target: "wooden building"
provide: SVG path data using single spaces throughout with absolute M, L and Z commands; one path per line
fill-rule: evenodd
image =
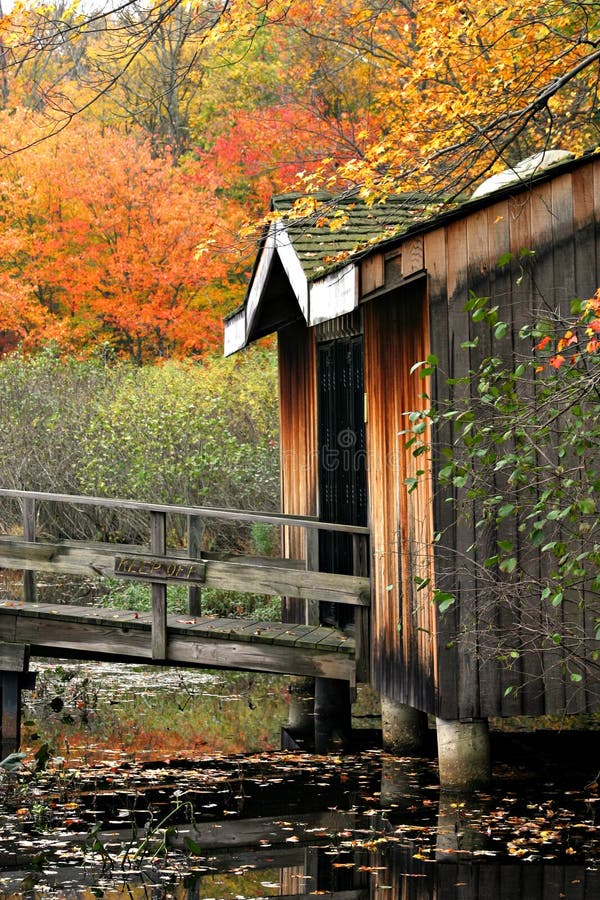
M 425 388 L 437 402 L 448 389 L 444 377 L 425 384 L 413 366 L 433 353 L 439 360 L 439 371 L 456 378 L 466 374 L 492 346 L 493 336 L 481 326 L 479 347 L 467 346 L 475 328 L 464 306 L 471 293 L 492 298 L 515 335 L 544 308 L 567 307 L 572 297 L 589 298 L 600 283 L 600 157 L 573 158 L 560 152 L 527 168 L 490 183 L 474 197 L 447 210 L 431 209 L 424 198 L 397 198 L 369 209 L 353 198 L 316 197 L 317 213 L 301 222 L 284 218 L 293 196 L 275 198 L 273 207 L 284 214 L 264 234 L 244 304 L 225 321 L 225 354 L 232 354 L 263 335 L 278 332 L 281 416 L 282 506 L 285 513 L 319 516 L 323 520 L 370 525 L 369 565 L 372 582 L 370 681 L 383 697 L 450 721 L 471 721 L 493 716 L 589 711 L 597 701 L 585 680 L 573 683 L 561 675 L 560 649 L 535 646 L 519 631 L 521 616 L 485 608 L 485 589 L 448 560 L 471 554 L 482 563 L 487 548 L 469 549 L 476 538 L 473 522 L 457 522 L 444 490 L 437 488 L 434 470 L 419 478 L 417 488 L 409 492 L 406 482 L 424 465 L 406 446 L 407 412 L 423 408 Z M 512 630 L 519 656 L 512 668 L 478 653 L 477 633 L 495 627 Z M 321 540 L 319 564 L 351 572 L 352 550 L 333 536 Z M 454 593 L 459 602 L 442 614 L 432 602 L 430 589 L 418 590 L 420 578 Z M 298 556 L 297 535 L 287 534 L 285 552 Z M 526 270 L 519 262 L 521 250 L 535 251 Z M 331 609 L 321 608 L 321 619 L 336 620 Z M 499 269 L 497 261 L 513 253 L 513 261 Z M 448 432 L 436 440 L 453 440 Z

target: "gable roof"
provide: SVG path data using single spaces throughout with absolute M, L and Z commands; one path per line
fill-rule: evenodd
M 356 307 L 358 271 L 353 263 L 374 246 L 405 234 L 410 228 L 434 216 L 440 205 L 433 207 L 424 195 L 397 195 L 375 205 L 369 205 L 351 193 L 340 196 L 323 193 L 304 195 L 289 193 L 272 198 L 271 211 L 280 215 L 264 230 L 244 303 L 225 319 L 225 356 L 230 355 L 253 341 L 301 317 L 311 325 L 332 318 L 328 306 L 332 284 L 338 298 L 334 316 L 350 311 Z
M 293 192 L 272 197 L 271 211 L 281 214 L 286 223 L 285 228 L 308 282 L 312 282 L 343 264 L 356 255 L 364 253 L 368 247 L 402 234 L 412 226 L 434 216 L 442 204 L 432 204 L 425 195 L 409 194 L 391 196 L 381 203 L 368 204 L 357 196 L 356 192 L 337 196 L 321 192 L 305 196 Z M 295 214 L 295 206 L 299 202 L 302 215 Z
M 278 214 L 263 233 L 244 303 L 225 319 L 225 355 L 230 355 L 254 340 L 302 318 L 310 326 L 351 312 L 359 303 L 359 262 L 370 254 L 391 249 L 412 235 L 436 228 L 446 221 L 470 214 L 509 195 L 582 164 L 590 157 L 575 159 L 566 151 L 545 151 L 487 180 L 481 187 L 479 194 L 444 205 L 443 200 L 434 203 L 424 194 L 395 195 L 380 204 L 368 205 L 354 193 L 335 196 L 327 193 L 278 195 L 272 199 L 271 211 Z

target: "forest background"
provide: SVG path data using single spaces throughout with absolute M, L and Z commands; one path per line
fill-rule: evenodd
M 483 177 L 545 147 L 566 146 L 577 155 L 598 144 L 598 61 L 600 57 L 600 3 L 588 2 L 515 3 L 365 0 L 219 0 L 156 0 L 150 3 L 126 2 L 98 10 L 90 3 L 16 4 L 0 18 L 0 420 L 3 446 L 0 482 L 6 487 L 116 495 L 183 503 L 272 508 L 277 504 L 277 415 L 275 350 L 268 344 L 228 363 L 219 359 L 222 315 L 242 301 L 270 195 L 281 191 L 352 191 L 373 204 L 393 193 L 425 192 L 434 209 L 457 200 Z M 326 217 L 317 227 L 340 227 Z

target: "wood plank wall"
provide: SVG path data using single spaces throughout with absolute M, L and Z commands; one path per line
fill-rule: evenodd
M 315 330 L 307 328 L 303 322 L 297 322 L 278 332 L 281 443 L 281 485 L 282 511 L 291 514 L 317 516 L 317 486 L 318 470 L 317 425 L 316 350 Z M 306 558 L 306 535 L 304 529 L 285 527 L 283 531 L 283 556 L 298 559 Z M 284 622 L 305 622 L 306 611 L 304 601 L 288 599 L 284 604 Z
M 415 576 L 426 578 L 431 575 L 432 518 L 431 511 L 431 483 L 428 477 L 420 478 L 416 489 L 410 493 L 405 481 L 424 465 L 425 457 L 415 457 L 404 449 L 407 437 L 401 434 L 409 426 L 405 413 L 423 407 L 422 395 L 428 386 L 411 367 L 428 355 L 428 318 L 424 280 L 402 292 L 366 304 L 364 309 L 365 361 L 365 389 L 368 400 L 367 444 L 372 573 L 372 630 L 373 678 L 376 688 L 384 695 L 424 710 L 433 709 L 434 691 L 435 648 L 433 611 L 427 590 L 418 591 Z
M 459 398 L 465 386 L 446 388 L 445 375 L 456 377 L 475 367 L 484 356 L 504 352 L 503 348 L 483 326 L 474 326 L 464 309 L 470 290 L 500 305 L 502 319 L 510 323 L 515 348 L 522 346 L 517 336 L 521 327 L 549 311 L 560 310 L 567 315 L 572 297 L 588 298 L 600 284 L 600 161 L 591 161 L 581 167 L 458 219 L 424 236 L 424 258 L 428 277 L 431 326 L 431 351 L 441 359 L 434 391 Z M 545 625 L 558 631 L 568 625 L 591 631 L 584 611 L 565 606 L 553 611 L 542 608 L 536 600 L 522 601 L 519 608 L 492 608 L 486 603 L 485 582 L 468 576 L 467 567 L 455 563 L 463 558 L 479 564 L 487 557 L 494 535 L 476 535 L 473 526 L 479 510 L 472 506 L 469 520 L 455 521 L 443 491 L 438 490 L 434 498 L 435 527 L 444 533 L 444 539 L 435 547 L 437 586 L 457 592 L 458 606 L 438 619 L 439 662 L 437 713 L 447 718 L 504 715 L 586 711 L 595 707 L 584 682 L 574 684 L 561 675 L 562 651 L 557 646 L 551 650 L 526 649 L 528 630 Z M 496 629 L 513 634 L 520 657 L 510 672 L 483 652 L 486 636 Z M 533 576 L 540 575 L 540 560 L 521 539 L 518 562 Z M 507 252 L 513 252 L 513 263 L 499 270 L 496 262 Z M 519 534 L 506 525 L 499 536 L 519 542 Z M 436 435 L 440 445 L 453 440 L 448 426 Z M 535 256 L 524 262 L 518 258 L 521 249 L 535 250 Z M 498 492 L 508 492 L 506 481 L 499 475 L 495 487 Z M 478 348 L 460 346 L 477 334 Z M 505 694 L 510 683 L 519 685 L 519 692 Z
M 486 583 L 475 578 L 456 559 L 469 559 L 476 565 L 488 557 L 494 534 L 483 538 L 473 530 L 478 511 L 474 506 L 469 520 L 456 521 L 445 489 L 436 489 L 424 478 L 411 494 L 404 483 L 425 461 L 403 450 L 406 411 L 418 409 L 427 386 L 409 369 L 432 352 L 441 360 L 430 389 L 434 397 L 447 394 L 446 376 L 457 377 L 476 367 L 481 357 L 504 349 L 482 325 L 474 326 L 464 308 L 470 292 L 493 298 L 512 330 L 515 348 L 521 326 L 560 306 L 567 314 L 572 297 L 589 298 L 600 284 L 600 161 L 590 161 L 573 171 L 469 213 L 423 235 L 424 278 L 364 302 L 365 390 L 368 397 L 367 445 L 369 502 L 372 552 L 372 667 L 374 685 L 382 694 L 449 719 L 507 715 L 593 710 L 598 702 L 584 683 L 567 683 L 561 675 L 561 649 L 525 648 L 527 630 L 545 624 L 558 630 L 567 622 L 592 633 L 592 618 L 583 611 L 542 609 L 536 601 L 513 608 L 495 608 L 486 601 Z M 282 444 L 282 496 L 284 512 L 316 516 L 318 467 L 315 333 L 302 323 L 279 331 Z M 522 655 L 510 671 L 481 651 L 495 629 L 512 634 Z M 435 586 L 455 592 L 460 602 L 438 617 L 427 590 L 418 592 L 415 577 L 432 577 L 435 564 Z M 298 530 L 284 534 L 285 555 L 297 558 L 305 553 L 305 540 Z M 519 563 L 534 576 L 540 573 L 540 561 L 523 542 L 519 550 Z M 287 621 L 302 621 L 305 609 L 295 601 L 287 601 Z M 440 446 L 453 441 L 450 424 L 435 431 Z M 519 541 L 519 534 L 507 524 L 499 536 Z M 510 251 L 514 261 L 500 270 L 496 261 Z M 521 249 L 534 250 L 536 255 L 524 263 L 519 257 Z M 509 489 L 501 474 L 494 488 L 500 493 Z M 477 335 L 478 348 L 460 346 Z M 469 387 L 454 386 L 454 400 Z M 443 540 L 433 544 L 434 531 L 443 532 Z M 518 684 L 518 692 L 506 693 L 509 686 Z

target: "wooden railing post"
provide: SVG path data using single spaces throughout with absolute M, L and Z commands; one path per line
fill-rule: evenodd
M 166 607 L 167 593 L 167 587 L 165 583 L 153 583 L 151 587 L 152 605 L 152 659 L 165 659 L 167 654 L 167 611 Z M 150 540 L 150 550 L 154 554 L 163 558 L 166 554 L 166 512 L 151 511 Z
M 0 759 L 4 759 L 8 755 L 18 750 L 20 743 L 21 717 L 21 689 L 28 686 L 25 682 L 29 661 L 29 645 L 17 644 L 0 642 Z
M 319 571 L 319 530 L 313 526 L 306 528 L 306 569 L 309 571 Z M 313 600 L 305 600 L 305 624 L 314 625 L 319 625 L 319 601 Z
M 356 607 L 354 612 L 356 673 L 358 680 L 365 682 L 370 681 L 370 607 Z M 352 534 L 353 554 L 353 575 L 365 576 L 369 568 L 368 564 L 369 540 L 367 535 Z
M 22 509 L 23 519 L 23 540 L 31 542 L 35 542 L 36 538 L 36 503 L 35 498 L 28 497 L 24 497 Z M 23 572 L 23 597 L 25 602 L 34 602 L 36 598 L 36 576 L 34 570 L 25 569 Z
M 201 559 L 202 518 L 195 515 L 189 515 L 188 520 L 188 556 L 192 559 Z M 200 585 L 190 585 L 188 588 L 188 610 L 190 615 L 195 616 L 201 615 L 201 589 Z

